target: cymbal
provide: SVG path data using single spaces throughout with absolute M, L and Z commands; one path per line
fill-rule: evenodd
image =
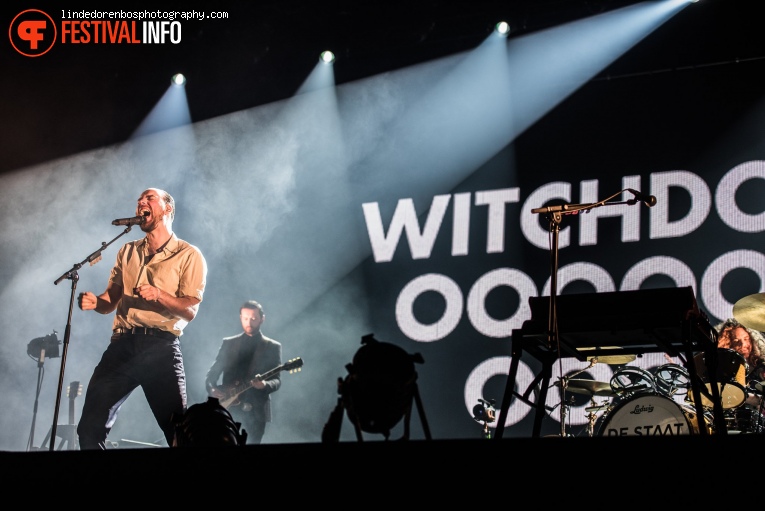
M 588 356 L 586 360 L 591 361 L 596 360 L 597 363 L 603 363 L 609 365 L 622 365 L 633 361 L 637 358 L 635 354 L 610 354 L 612 355 L 594 356 Z M 620 346 L 610 346 L 608 347 L 598 347 L 594 348 L 588 347 L 583 347 L 579 349 L 582 351 L 593 349 L 620 349 Z
M 578 379 L 569 379 L 567 385 L 567 389 L 573 393 L 598 396 L 613 396 L 614 393 L 609 383 L 592 380 Z M 560 380 L 554 384 L 560 387 Z
M 622 354 L 620 355 L 615 355 L 595 356 L 587 357 L 588 362 L 589 361 L 595 360 L 599 363 L 603 363 L 609 365 L 623 365 L 633 361 L 637 358 L 635 354 Z
M 736 320 L 744 326 L 751 329 L 759 331 L 765 331 L 765 293 L 757 293 L 741 298 L 734 304 L 733 311 L 733 315 Z

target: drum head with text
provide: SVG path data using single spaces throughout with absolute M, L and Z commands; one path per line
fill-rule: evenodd
M 610 413 L 605 418 L 599 430 L 599 436 L 662 436 L 685 435 L 695 433 L 695 426 L 690 424 L 685 412 L 678 403 L 666 397 L 655 394 L 649 395 L 637 395 L 621 403 Z

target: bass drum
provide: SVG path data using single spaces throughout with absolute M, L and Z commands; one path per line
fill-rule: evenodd
M 695 408 L 682 406 L 672 399 L 656 394 L 638 394 L 618 404 L 613 410 L 606 413 L 597 434 L 604 437 L 625 436 L 669 436 L 701 434 L 696 417 Z M 712 433 L 712 417 L 704 415 L 701 426 L 708 433 Z

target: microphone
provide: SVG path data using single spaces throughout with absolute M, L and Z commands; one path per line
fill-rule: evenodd
M 112 221 L 112 225 L 119 226 L 125 225 L 126 226 L 131 226 L 141 224 L 145 221 L 145 217 L 150 213 L 145 212 L 142 216 L 133 217 L 129 218 L 124 218 L 116 219 Z
M 656 204 L 657 200 L 655 196 L 651 195 L 646 195 L 640 192 L 633 189 L 626 189 L 635 196 L 635 201 L 640 201 L 644 203 L 648 207 L 652 207 Z

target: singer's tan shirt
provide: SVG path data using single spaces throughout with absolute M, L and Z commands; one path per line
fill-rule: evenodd
M 117 255 L 116 263 L 110 273 L 110 283 L 122 287 L 122 297 L 116 309 L 113 328 L 149 327 L 162 329 L 180 336 L 188 321 L 171 313 L 163 307 L 153 302 L 147 301 L 134 293 L 134 289 L 141 284 L 149 284 L 177 297 L 192 296 L 197 298 L 201 303 L 206 283 L 207 266 L 203 255 L 197 247 L 179 239 L 174 233 L 162 250 L 149 259 L 148 244 L 146 238 L 127 243 L 121 247 Z

